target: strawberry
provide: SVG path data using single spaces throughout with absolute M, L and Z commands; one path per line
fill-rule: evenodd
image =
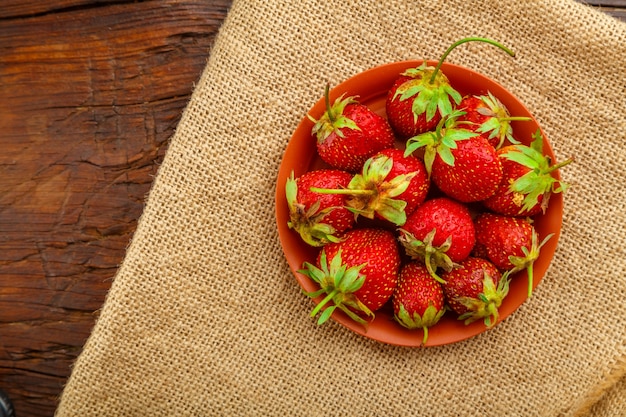
M 337 307 L 352 319 L 362 324 L 367 323 L 361 316 L 374 317 L 374 312 L 381 308 L 391 297 L 397 285 L 400 256 L 393 233 L 382 229 L 364 228 L 347 231 L 341 242 L 327 244 L 320 252 L 314 265 L 305 261 L 303 267 L 299 272 L 309 277 L 321 287 L 318 291 L 306 293 L 310 298 L 326 294 L 325 298 L 311 312 L 312 318 L 332 300 L 333 304 L 327 307 L 318 319 L 318 324 L 325 322 Z
M 543 137 L 538 130 L 534 135 L 530 146 L 521 144 L 505 146 L 497 151 L 498 155 L 502 162 L 503 170 L 503 177 L 495 193 L 490 197 L 483 201 L 484 206 L 497 213 L 512 216 L 529 217 L 544 212 L 548 207 L 550 195 L 563 192 L 567 189 L 568 184 L 553 177 L 553 172 L 573 161 L 572 159 L 568 159 L 558 164 L 552 164 L 551 158 L 543 154 Z
M 509 291 L 509 283 L 508 272 L 502 275 L 494 264 L 487 260 L 474 257 L 468 257 L 456 268 L 442 274 L 445 281 L 443 288 L 448 307 L 459 315 L 458 320 L 464 320 L 466 325 L 482 318 L 487 328 L 493 327 L 497 322 L 499 315 L 498 310 Z
M 465 203 L 483 200 L 494 194 L 502 179 L 502 164 L 493 146 L 483 137 L 463 127 L 458 123 L 458 119 L 463 113 L 456 110 L 441 120 L 435 131 L 421 134 L 409 139 L 407 143 L 405 153 L 410 153 L 419 148 L 424 148 L 424 160 L 433 182 L 448 196 Z
M 494 148 L 498 149 L 506 143 L 513 144 L 520 143 L 514 137 L 511 122 L 516 120 L 523 121 L 527 121 L 531 118 L 523 117 L 512 117 L 506 107 L 490 92 L 486 95 L 470 95 L 463 98 L 457 108 L 466 113 L 458 118 L 459 123 L 464 123 L 466 128 L 472 131 L 479 133 L 492 144 Z
M 526 269 L 528 277 L 528 297 L 532 295 L 533 281 L 533 263 L 539 256 L 541 247 L 551 238 L 552 234 L 548 235 L 540 244 L 538 235 L 531 221 L 527 218 L 504 216 L 485 212 L 477 216 L 475 220 L 476 242 L 474 253 L 487 258 L 498 268 L 502 271 L 509 271 L 513 273 Z
M 330 189 L 314 188 L 313 191 L 326 194 L 343 194 L 347 196 L 346 206 L 357 215 L 361 215 L 370 219 L 377 218 L 386 220 L 396 225 L 404 225 L 407 215 L 412 213 L 425 199 L 429 188 L 429 182 L 424 165 L 419 159 L 409 155 L 405 157 L 402 150 L 389 148 L 376 154 L 365 162 L 361 173 L 354 176 L 346 188 L 340 189 Z
M 408 69 L 399 75 L 392 85 L 388 93 L 385 105 L 388 119 L 391 126 L 400 137 L 407 138 L 431 130 L 439 123 L 440 118 L 444 117 L 451 113 L 456 105 L 460 103 L 462 96 L 450 84 L 449 80 L 439 69 L 449 53 L 460 44 L 471 41 L 477 41 L 489 43 L 502 49 L 510 55 L 514 56 L 513 52 L 499 43 L 489 39 L 476 37 L 468 37 L 455 42 L 442 55 L 436 67 L 429 66 L 425 63 L 415 68 Z
M 319 194 L 309 190 L 313 187 L 334 188 L 347 186 L 352 177 L 350 173 L 338 170 L 322 169 L 308 172 L 294 180 L 293 170 L 286 183 L 286 199 L 289 207 L 290 219 L 288 223 L 289 228 L 294 229 L 307 244 L 318 247 L 330 242 L 335 242 L 339 240 L 339 235 L 354 226 L 356 216 L 345 207 L 345 197 L 340 195 L 329 195 Z
M 407 203 L 404 209 L 404 211 L 407 216 L 413 213 L 417 207 L 425 201 L 430 187 L 430 183 L 426 169 L 423 161 L 413 156 L 404 156 L 404 150 L 389 148 L 378 153 L 379 156 L 385 156 L 393 160 L 393 164 L 388 178 L 396 178 L 401 175 L 412 175 L 411 182 L 405 191 L 397 196 L 400 199 Z
M 407 69 L 395 80 L 388 93 L 386 101 L 386 111 L 389 122 L 393 129 L 400 137 L 407 138 L 433 129 L 438 123 L 442 117 L 452 112 L 453 106 L 460 102 L 461 96 L 450 84 L 446 76 L 440 71 L 436 73 L 434 68 L 425 63 L 415 68 Z
M 428 328 L 436 324 L 441 318 L 445 312 L 444 294 L 441 284 L 431 277 L 427 268 L 419 262 L 409 262 L 402 267 L 399 276 L 398 285 L 393 295 L 392 301 L 395 320 L 403 326 L 409 329 L 416 329 L 421 328 L 423 332 L 422 344 L 426 344 L 428 336 Z
M 494 194 L 502 179 L 502 165 L 494 147 L 482 135 L 458 143 L 458 147 L 450 152 L 454 157 L 454 165 L 449 165 L 438 155 L 435 159 L 432 169 L 432 180 L 442 192 L 455 199 L 466 203 L 484 200 Z
M 431 274 L 436 280 L 443 283 L 442 279 L 436 273 L 436 269 L 440 267 L 447 271 L 452 269 L 456 264 L 468 257 L 475 243 L 475 231 L 473 222 L 468 209 L 465 205 L 445 197 L 440 197 L 425 201 L 408 219 L 406 223 L 400 230 L 399 239 L 409 257 L 423 261 Z
M 309 119 L 314 122 L 312 133 L 316 138 L 317 151 L 321 159 L 333 167 L 339 169 L 354 172 L 359 170 L 367 159 L 377 152 L 394 145 L 395 139 L 393 132 L 386 119 L 374 112 L 366 106 L 358 102 L 354 96 L 344 98 L 345 94 L 340 96 L 331 107 L 329 97 L 329 89 L 327 85 L 325 94 L 326 102 L 326 112 L 317 120 L 309 115 Z

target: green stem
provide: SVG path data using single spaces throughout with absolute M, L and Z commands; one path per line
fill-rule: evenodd
M 528 283 L 527 292 L 527 298 L 530 298 L 532 294 L 533 288 L 533 280 L 534 282 L 533 273 L 533 263 L 530 263 L 530 264 L 527 268 Z
M 339 305 L 339 309 L 341 310 L 353 320 L 365 326 L 367 326 L 367 321 L 358 316 L 358 315 L 343 305 Z M 373 316 L 373 312 L 372 314 L 370 310 L 369 315 Z M 367 311 L 366 314 L 368 314 Z
M 505 117 L 497 119 L 500 121 L 528 121 L 533 120 L 529 117 L 519 116 L 513 116 L 511 117 Z
M 503 50 L 511 56 L 514 57 L 515 53 L 511 50 L 505 46 L 498 42 L 487 38 L 477 37 L 468 37 L 457 41 L 452 44 L 444 53 L 440 59 L 429 81 L 431 84 L 434 82 L 436 75 L 444 61 L 448 55 L 453 49 L 462 44 L 468 42 L 472 41 L 476 41 L 488 43 L 497 47 Z
M 429 327 L 425 326 L 423 328 L 423 334 L 422 345 L 425 345 L 427 341 L 428 337 L 428 328 Z
M 569 164 L 573 162 L 574 160 L 573 158 L 569 158 L 548 168 L 545 172 L 546 173 L 550 173 Z
M 319 312 L 329 301 L 333 299 L 335 295 L 340 291 L 336 288 L 331 292 L 314 308 L 310 314 L 310 317 L 315 317 Z
M 447 117 L 442 117 L 440 121 L 438 123 L 435 129 L 435 132 L 438 145 L 441 142 L 442 138 L 441 130 L 442 130 L 445 124 L 448 119 Z
M 434 270 L 432 263 L 432 252 L 427 249 L 425 254 L 424 257 L 424 262 L 427 269 L 430 275 L 437 281 L 442 284 L 446 284 L 446 281 L 444 280 L 436 274 L 436 267 Z
M 366 195 L 366 196 L 375 194 L 375 190 L 366 189 L 368 190 L 358 189 L 353 190 L 351 189 L 328 189 L 315 187 L 311 187 L 309 191 L 321 194 L 330 194 L 353 195 Z
M 498 309 L 494 303 L 494 302 L 490 301 L 487 307 L 488 315 L 485 319 L 485 324 L 488 328 L 492 328 L 496 323 L 499 317 L 499 314 Z
M 330 97 L 330 83 L 327 83 L 325 89 L 325 104 L 328 117 L 332 125 L 333 124 L 335 123 L 335 119 L 333 115 L 331 110 Z

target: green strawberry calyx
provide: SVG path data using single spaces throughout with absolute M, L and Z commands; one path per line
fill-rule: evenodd
M 514 267 L 508 272 L 512 274 L 522 270 L 526 270 L 528 278 L 527 293 L 527 297 L 530 298 L 532 294 L 534 280 L 533 275 L 533 267 L 534 263 L 538 258 L 540 254 L 540 250 L 550 238 L 554 237 L 554 233 L 548 234 L 539 244 L 539 237 L 534 227 L 533 226 L 531 236 L 531 243 L 530 248 L 524 247 L 520 248 L 525 256 L 509 256 L 509 260 Z
M 478 113 L 489 118 L 478 127 L 476 131 L 484 134 L 489 133 L 488 139 L 498 138 L 498 142 L 496 149 L 501 148 L 507 139 L 512 145 L 521 143 L 513 137 L 513 130 L 511 126 L 511 121 L 529 121 L 533 119 L 521 116 L 515 117 L 510 115 L 507 108 L 489 91 L 487 96 L 479 96 L 479 98 L 488 107 L 481 107 L 477 109 Z
M 388 181 L 387 178 L 393 167 L 393 159 L 385 155 L 376 155 L 365 161 L 361 174 L 355 174 L 346 189 L 328 189 L 312 187 L 311 191 L 322 194 L 342 194 L 350 196 L 346 202 L 346 207 L 356 215 L 360 215 L 370 219 L 374 218 L 376 214 L 398 226 L 404 225 L 406 221 L 406 201 L 395 198 L 406 191 L 416 173 L 414 172 L 398 175 Z
M 512 145 L 512 149 L 502 154 L 502 157 L 515 162 L 529 169 L 527 173 L 516 179 L 509 185 L 509 191 L 519 197 L 517 202 L 521 206 L 520 213 L 527 211 L 533 208 L 539 201 L 540 196 L 542 196 L 541 207 L 543 213 L 547 208 L 551 194 L 565 192 L 569 186 L 566 182 L 557 179 L 553 177 L 552 173 L 574 161 L 572 157 L 557 164 L 552 164 L 551 158 L 543 153 L 543 137 L 539 129 L 532 135 L 533 139 L 530 146 L 520 144 Z
M 442 245 L 436 246 L 432 243 L 436 234 L 436 229 L 431 230 L 421 241 L 410 232 L 404 229 L 400 229 L 399 241 L 405 249 L 406 255 L 412 258 L 423 261 L 430 275 L 438 282 L 443 284 L 447 283 L 436 272 L 438 268 L 442 268 L 448 272 L 458 265 L 452 261 L 446 253 L 451 248 L 451 237 L 448 237 Z
M 435 68 L 424 63 L 417 67 L 405 70 L 401 75 L 412 78 L 399 86 L 394 94 L 393 101 L 398 97 L 401 102 L 413 98 L 412 107 L 412 111 L 415 123 L 421 114 L 425 114 L 427 122 L 432 120 L 438 109 L 441 116 L 445 116 L 449 114 L 453 111 L 453 102 L 458 105 L 463 97 L 451 86 L 447 77 L 441 72 L 435 74 Z
M 407 311 L 403 304 L 401 304 L 398 312 L 395 316 L 396 320 L 404 327 L 410 329 L 422 329 L 423 333 L 422 345 L 426 344 L 428 337 L 428 328 L 436 324 L 442 317 L 446 310 L 446 308 L 438 309 L 431 301 L 422 316 L 416 311 L 412 314 Z
M 314 123 L 311 133 L 317 138 L 317 143 L 322 143 L 333 133 L 342 138 L 344 137 L 343 129 L 361 130 L 353 120 L 344 115 L 345 107 L 350 104 L 359 104 L 355 96 L 345 97 L 345 93 L 338 97 L 331 106 L 330 101 L 330 87 L 327 83 L 325 90 L 325 104 L 326 110 L 322 116 L 317 120 L 307 113 L 307 117 Z
M 334 210 L 340 207 L 328 207 L 320 210 L 320 203 L 318 200 L 307 209 L 304 204 L 299 203 L 297 200 L 298 187 L 292 170 L 290 177 L 287 179 L 285 188 L 286 192 L 286 198 L 288 205 L 290 218 L 287 224 L 289 228 L 295 230 L 307 244 L 315 247 L 319 247 L 331 242 L 338 242 L 341 240 L 335 235 L 337 230 L 329 224 L 323 222 L 324 218 Z
M 510 271 L 504 272 L 496 287 L 493 277 L 490 276 L 487 271 L 484 271 L 484 275 L 482 292 L 478 294 L 477 298 L 462 296 L 454 299 L 467 308 L 467 312 L 460 315 L 458 319 L 463 321 L 466 325 L 478 320 L 482 319 L 487 328 L 491 328 L 495 325 L 499 318 L 499 314 L 498 310 L 509 291 L 510 276 Z
M 479 133 L 471 131 L 462 127 L 465 122 L 459 122 L 458 118 L 466 113 L 459 110 L 455 110 L 440 120 L 435 130 L 423 133 L 408 139 L 406 143 L 405 156 L 407 156 L 419 149 L 424 148 L 424 163 L 429 177 L 437 154 L 447 165 L 454 166 L 455 160 L 452 150 L 457 149 L 459 141 L 468 140 L 479 135 Z
M 324 308 L 318 319 L 317 324 L 321 325 L 328 320 L 336 309 L 340 310 L 353 320 L 366 326 L 367 322 L 355 312 L 363 313 L 367 317 L 374 318 L 374 313 L 354 295 L 364 284 L 366 277 L 360 271 L 366 264 L 348 267 L 343 262 L 341 256 L 341 250 L 328 262 L 325 251 L 323 248 L 320 254 L 320 268 L 308 262 L 303 262 L 303 268 L 299 272 L 308 277 L 320 286 L 319 290 L 305 293 L 308 297 L 315 298 L 327 294 L 310 313 L 310 317 L 315 317 Z

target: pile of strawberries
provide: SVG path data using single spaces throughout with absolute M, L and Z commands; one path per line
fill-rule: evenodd
M 543 139 L 538 131 L 527 146 L 516 140 L 511 121 L 526 119 L 511 116 L 503 104 L 492 94 L 461 97 L 440 69 L 441 62 L 455 46 L 471 40 L 488 42 L 513 55 L 508 49 L 496 42 L 482 38 L 466 38 L 451 45 L 435 68 L 423 64 L 400 73 L 386 96 L 386 119 L 358 102 L 358 98 L 341 96 L 331 104 L 326 87 L 326 110 L 318 119 L 311 117 L 319 157 L 330 167 L 307 172 L 295 179 L 293 172 L 285 187 L 290 216 L 289 225 L 306 243 L 320 249 L 315 264 L 305 262 L 300 271 L 319 285 L 319 290 L 306 294 L 312 297 L 324 297 L 311 313 L 323 324 L 337 308 L 359 323 L 367 324 L 384 305 L 391 303 L 395 320 L 404 327 L 423 330 L 423 344 L 428 340 L 428 330 L 449 310 L 467 323 L 482 319 L 489 329 L 498 321 L 498 309 L 508 292 L 511 273 L 528 270 L 528 297 L 533 287 L 532 266 L 548 236 L 540 243 L 531 218 L 545 211 L 551 194 L 565 191 L 567 184 L 554 178 L 552 172 L 572 161 L 555 164 L 542 153 Z

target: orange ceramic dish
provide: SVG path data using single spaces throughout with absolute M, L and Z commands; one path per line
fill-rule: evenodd
M 311 134 L 312 122 L 305 115 L 294 133 L 285 151 L 278 175 L 276 193 L 276 214 L 279 237 L 288 263 L 297 281 L 304 291 L 311 292 L 318 289 L 317 285 L 307 277 L 297 272 L 305 261 L 314 263 L 319 250 L 304 243 L 296 232 L 288 228 L 289 212 L 285 194 L 285 184 L 291 172 L 297 177 L 308 171 L 328 167 L 317 155 L 315 139 Z M 517 139 L 528 146 L 539 125 L 522 103 L 506 89 L 494 81 L 470 69 L 450 64 L 444 63 L 441 68 L 453 87 L 462 94 L 486 95 L 489 91 L 507 107 L 511 115 L 530 117 L 531 121 L 511 122 Z M 363 72 L 336 86 L 330 93 L 331 103 L 344 92 L 348 96 L 358 96 L 359 101 L 385 117 L 385 103 L 387 92 L 400 73 L 407 69 L 419 66 L 424 61 L 406 61 L 383 65 Z M 386 306 L 376 313 L 376 318 L 366 327 L 353 321 L 337 309 L 331 318 L 353 331 L 366 337 L 385 343 L 404 346 L 420 346 L 422 342 L 422 330 L 407 330 L 394 321 L 391 307 Z M 550 232 L 555 235 L 542 247 L 540 257 L 534 262 L 534 287 L 538 284 L 546 273 L 555 252 L 562 223 L 563 200 L 560 193 L 552 196 L 546 213 L 535 217 L 534 224 L 541 242 Z M 466 325 L 448 312 L 437 324 L 430 328 L 426 347 L 457 342 L 484 332 L 486 328 L 483 322 L 479 321 Z M 505 319 L 527 299 L 527 275 L 524 270 L 512 277 L 509 293 L 499 309 L 501 320 Z M 325 103 L 322 97 L 308 112 L 317 119 L 325 110 Z M 555 160 L 551 148 L 543 131 L 544 153 Z M 437 66 L 437 61 L 427 61 L 428 65 Z M 559 174 L 556 170 L 552 175 L 559 180 Z M 322 297 L 313 300 L 318 304 Z

